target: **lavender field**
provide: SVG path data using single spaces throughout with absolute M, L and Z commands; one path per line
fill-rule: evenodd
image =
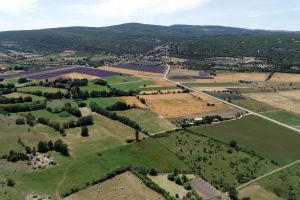
M 166 69 L 164 66 L 160 65 L 147 65 L 131 64 L 122 64 L 120 65 L 113 65 L 110 67 L 125 69 L 140 71 L 146 72 L 157 73 L 164 73 Z
M 116 75 L 119 75 L 119 73 L 107 71 L 102 70 L 98 69 L 83 67 L 74 67 L 76 68 L 65 69 L 51 72 L 47 73 L 39 74 L 35 75 L 27 76 L 27 78 L 32 79 L 39 80 L 43 79 L 47 79 L 60 76 L 71 73 L 80 73 L 94 76 L 101 77 L 108 77 Z

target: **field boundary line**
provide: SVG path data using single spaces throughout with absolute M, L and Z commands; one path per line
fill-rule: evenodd
M 223 103 L 247 112 L 254 115 L 269 121 L 284 127 L 288 129 L 292 130 L 299 134 L 300 134 L 300 130 L 298 129 L 283 123 L 277 121 L 273 119 L 267 117 L 260 114 L 247 109 L 242 107 L 218 98 L 208 94 L 195 89 L 184 85 L 178 82 L 173 81 L 167 78 L 168 74 L 170 70 L 170 66 L 167 64 L 166 63 L 167 68 L 168 68 L 163 78 L 164 79 L 170 82 L 180 86 L 189 90 L 206 96 Z
M 266 177 L 278 172 L 288 168 L 297 164 L 300 163 L 300 160 L 296 160 L 298 161 L 295 161 L 291 163 L 276 169 L 267 173 L 252 180 L 237 187 L 236 190 L 239 190 L 252 184 Z

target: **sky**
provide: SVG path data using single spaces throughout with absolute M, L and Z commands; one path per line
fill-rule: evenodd
M 0 0 L 0 31 L 13 30 L 37 29 L 58 27 L 75 26 L 89 26 L 98 27 L 114 25 L 133 22 L 148 24 L 165 25 L 181 24 L 200 25 L 217 25 L 256 29 L 283 30 L 300 31 L 300 0 Z

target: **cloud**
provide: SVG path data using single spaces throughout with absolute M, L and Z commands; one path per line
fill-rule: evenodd
M 151 15 L 168 14 L 191 9 L 201 6 L 211 0 L 96 0 L 89 4 L 81 4 L 73 5 L 69 6 L 73 11 L 78 13 L 96 15 L 105 17 L 122 18 L 132 18 L 140 16 Z
M 34 7 L 35 7 L 38 1 L 39 0 L 0 0 L 0 13 L 4 13 L 14 15 L 24 14 L 22 13 L 33 11 Z

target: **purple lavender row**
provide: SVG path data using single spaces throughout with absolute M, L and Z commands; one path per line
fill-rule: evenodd
M 130 64 L 123 64 L 119 65 L 113 65 L 110 67 L 125 69 L 140 71 L 155 73 L 164 73 L 166 69 L 164 66 L 160 65 L 146 65 Z
M 119 75 L 120 73 L 113 72 L 90 68 L 82 67 L 75 67 L 77 68 L 73 68 L 62 70 L 56 71 L 44 74 L 33 75 L 31 76 L 27 76 L 27 78 L 32 79 L 40 80 L 43 79 L 47 79 L 55 77 L 64 75 L 70 73 L 80 73 L 94 76 L 101 77 L 108 77 L 116 75 Z

